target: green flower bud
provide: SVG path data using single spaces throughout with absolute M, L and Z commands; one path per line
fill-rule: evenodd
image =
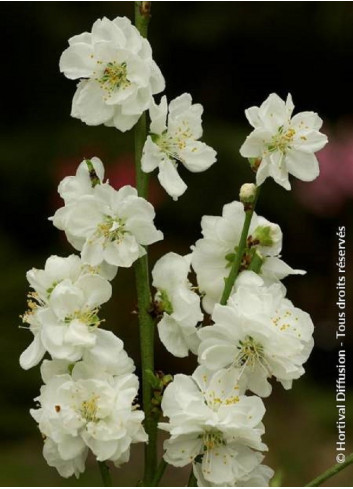
M 239 197 L 240 195 L 240 201 L 243 203 L 254 203 L 256 197 L 256 193 L 257 187 L 255 184 L 251 183 L 246 183 L 241 186 Z

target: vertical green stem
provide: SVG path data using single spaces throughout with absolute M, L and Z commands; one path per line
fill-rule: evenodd
M 143 407 L 145 414 L 145 421 L 144 426 L 149 439 L 148 443 L 145 447 L 145 462 L 143 482 L 144 486 L 151 486 L 155 475 L 157 460 L 157 422 L 152 412 L 152 406 L 151 402 L 153 391 L 146 375 L 146 371 L 154 371 L 154 334 L 155 326 L 154 321 L 150 314 L 151 302 L 150 279 L 148 265 L 148 258 L 147 254 L 136 262 L 135 269 L 140 335 L 141 362 L 142 372 L 142 387 Z M 138 122 L 135 127 L 135 153 L 136 185 L 139 196 L 147 198 L 148 192 L 148 174 L 144 173 L 141 168 L 141 160 L 143 147 L 146 140 L 146 114 L 144 113 Z M 150 2 L 135 2 L 135 24 L 140 33 L 143 37 L 147 37 L 147 33 L 150 14 Z
M 145 464 L 143 481 L 145 486 L 151 485 L 155 472 L 157 460 L 157 452 L 156 448 L 157 442 L 157 422 L 152 412 L 152 406 L 151 401 L 153 392 L 145 371 L 154 371 L 154 334 L 155 324 L 149 312 L 151 305 L 151 301 L 147 254 L 135 263 L 136 286 L 137 292 L 140 335 L 141 364 L 142 372 L 142 389 L 143 409 L 145 413 L 145 421 L 144 426 L 149 439 L 148 443 L 145 447 Z
M 110 473 L 110 470 L 106 463 L 106 462 L 97 461 L 100 472 L 102 478 L 103 484 L 106 487 L 111 487 L 113 486 Z
M 152 482 L 152 487 L 158 487 L 159 483 L 163 476 L 168 464 L 167 463 L 163 458 L 162 459 L 157 468 L 154 478 Z
M 146 140 L 147 131 L 146 126 L 146 113 L 143 113 L 135 126 L 135 160 L 136 182 L 136 186 L 138 191 L 138 195 L 142 197 L 147 199 L 148 193 L 149 174 L 142 171 L 141 164 L 141 159 L 143 147 Z
M 258 198 L 259 197 L 260 187 L 258 187 L 256 191 L 256 195 L 254 203 L 248 206 L 248 208 L 245 212 L 245 218 L 242 231 L 241 236 L 239 243 L 232 266 L 229 275 L 225 281 L 225 285 L 220 303 L 220 304 L 225 305 L 227 302 L 231 293 L 236 279 L 239 273 L 241 263 L 247 243 L 247 239 L 251 221 Z

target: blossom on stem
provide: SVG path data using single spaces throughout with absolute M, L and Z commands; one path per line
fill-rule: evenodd
M 244 396 L 232 372 L 221 370 L 213 374 L 202 366 L 197 368 L 192 376 L 176 375 L 173 382 L 166 388 L 162 402 L 162 409 L 165 416 L 169 418 L 169 423 L 159 423 L 160 428 L 169 432 L 171 436 L 164 444 L 165 452 L 164 458 L 168 463 L 177 467 L 182 467 L 191 463 L 200 465 L 199 469 L 202 473 L 202 477 L 209 483 L 223 486 L 244 477 L 258 465 L 257 450 L 265 450 L 266 446 L 261 441 L 261 437 L 264 431 L 261 421 L 265 412 L 265 408 L 261 399 L 255 396 Z
M 113 266 L 130 267 L 135 261 L 146 253 L 144 246 L 149 245 L 163 238 L 163 234 L 155 228 L 153 221 L 155 214 L 153 206 L 145 199 L 137 195 L 136 189 L 130 186 L 124 186 L 117 191 L 107 183 L 95 185 L 90 194 L 82 196 L 73 202 L 65 202 L 65 206 L 59 209 L 51 219 L 57 228 L 64 230 L 69 241 L 76 249 L 81 251 L 82 260 L 92 266 L 100 266 L 106 263 Z
M 46 262 L 44 270 L 32 269 L 26 274 L 33 291 L 29 294 L 28 305 L 28 310 L 23 317 L 23 322 L 28 325 L 34 337 L 33 341 L 20 357 L 20 363 L 23 368 L 28 369 L 39 363 L 47 350 L 52 357 L 75 361 L 81 358 L 85 350 L 94 348 L 93 355 L 97 348 L 102 350 L 102 344 L 106 344 L 106 335 L 112 334 L 98 329 L 101 322 L 98 316 L 100 306 L 111 298 L 112 290 L 110 283 L 98 273 L 96 268 L 85 265 L 78 256 L 72 255 L 66 258 L 51 256 Z M 108 341 L 115 353 L 116 345 Z
M 246 117 L 254 129 L 240 148 L 240 153 L 243 157 L 256 159 L 260 162 L 256 175 L 256 185 L 261 185 L 267 177 L 271 177 L 280 185 L 289 191 L 291 187 L 288 177 L 290 173 L 301 180 L 306 181 L 313 181 L 319 174 L 319 165 L 315 153 L 324 147 L 327 142 L 327 136 L 319 132 L 323 122 L 315 112 L 301 112 L 292 117 L 294 107 L 290 93 L 285 102 L 278 95 L 273 93 L 264 101 L 260 107 L 254 106 L 245 111 Z
M 245 218 L 244 206 L 239 202 L 235 201 L 223 207 L 222 216 L 203 216 L 201 222 L 203 238 L 199 239 L 193 248 L 191 263 L 196 273 L 200 292 L 204 294 L 203 307 L 208 313 L 212 313 L 215 304 L 220 301 L 224 287 L 224 280 L 228 277 L 231 266 L 236 256 L 238 246 L 240 239 Z M 258 272 L 269 282 L 280 280 L 289 274 L 305 273 L 299 270 L 294 270 L 280 259 L 280 254 L 282 246 L 282 233 L 279 226 L 254 213 L 251 222 L 248 236 L 247 247 L 241 266 L 241 272 L 251 266 L 251 260 L 255 250 L 261 258 L 262 263 Z
M 73 99 L 71 115 L 90 125 L 100 125 L 113 126 L 122 131 L 130 130 L 135 124 L 143 112 L 149 108 L 153 95 L 163 91 L 165 86 L 164 78 L 152 57 L 152 51 L 148 40 L 142 37 L 136 28 L 131 23 L 129 19 L 118 17 L 111 21 L 105 17 L 94 22 L 91 33 L 85 32 L 69 39 L 69 46 L 63 53 L 60 59 L 60 70 L 68 79 L 80 79 Z
M 279 283 L 266 286 L 261 278 L 253 272 L 244 272 L 240 279 L 235 293 L 230 298 L 226 306 L 217 304 L 214 309 L 212 318 L 215 324 L 202 328 L 199 332 L 201 343 L 199 349 L 199 362 L 212 370 L 217 370 L 223 368 L 236 369 L 234 375 L 239 377 L 251 391 L 260 396 L 265 397 L 270 394 L 272 389 L 268 379 L 274 377 L 287 389 L 291 389 L 293 380 L 304 374 L 303 364 L 307 361 L 313 347 L 313 324 L 309 314 L 296 307 L 285 297 L 286 291 L 285 287 Z
M 169 352 L 178 357 L 184 357 L 188 355 L 189 350 L 196 354 L 199 344 L 199 340 L 196 327 L 198 322 L 202 321 L 203 317 L 200 306 L 200 297 L 192 290 L 192 286 L 188 279 L 188 275 L 190 271 L 190 262 L 191 256 L 189 255 L 183 257 L 175 253 L 168 253 L 157 261 L 152 272 L 153 281 L 153 285 L 157 290 L 155 297 L 156 308 L 162 316 L 158 324 L 158 330 L 160 339 Z
M 55 361 L 43 363 L 42 373 L 45 383 L 41 390 L 40 396 L 35 399 L 39 404 L 39 408 L 31 410 L 31 414 L 38 423 L 44 439 L 43 454 L 49 465 L 56 467 L 62 476 L 66 477 L 83 472 L 85 461 L 89 448 L 99 461 L 112 460 L 117 467 L 128 461 L 131 443 L 148 441 L 142 425 L 144 413 L 133 404 L 138 391 L 138 379 L 134 374 L 112 375 L 102 368 L 100 362 L 77 362 L 72 369 L 68 363 Z
M 216 160 L 216 152 L 210 147 L 199 140 L 203 134 L 201 117 L 203 112 L 202 104 L 192 104 L 192 98 L 190 94 L 185 93 L 170 102 L 169 107 L 165 95 L 161 100 L 160 105 L 153 103 L 150 109 L 150 115 L 151 119 L 150 132 L 143 149 L 143 154 L 141 162 L 142 170 L 147 173 L 159 168 L 158 179 L 168 194 L 176 201 L 185 191 L 187 186 L 178 174 L 177 167 L 179 162 L 192 172 L 201 172 L 207 170 Z

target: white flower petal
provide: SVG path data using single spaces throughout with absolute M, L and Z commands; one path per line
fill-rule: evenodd
M 246 139 L 240 149 L 240 153 L 242 157 L 249 158 L 256 158 L 260 157 L 263 153 L 264 149 L 271 139 L 271 134 L 268 130 L 259 127 L 254 130 Z
M 20 364 L 23 369 L 27 370 L 40 363 L 46 351 L 42 343 L 40 334 L 34 335 L 34 337 L 32 342 L 20 356 Z
M 88 307 L 93 308 L 97 307 L 106 302 L 111 298 L 112 292 L 112 287 L 110 283 L 104 278 L 97 275 L 85 275 L 80 277 L 76 284 L 84 293 L 85 303 Z
M 59 64 L 61 73 L 62 71 L 67 78 L 73 79 L 82 78 L 87 78 L 91 76 L 95 68 L 96 64 L 95 60 L 93 58 L 93 51 L 91 46 L 86 43 L 74 43 L 62 53 Z
M 184 148 L 180 151 L 179 155 L 183 164 L 189 171 L 196 172 L 201 172 L 206 170 L 216 162 L 216 151 L 212 148 L 204 143 L 199 141 L 188 141 Z
M 82 81 L 78 84 L 76 92 L 73 99 L 71 116 L 80 119 L 88 125 L 96 126 L 108 122 L 114 115 L 114 107 L 107 105 L 104 101 L 104 95 L 98 82 L 94 80 L 89 80 L 87 81 Z
M 307 153 L 300 151 L 289 151 L 286 160 L 287 167 L 291 174 L 300 179 L 304 181 L 311 181 L 317 178 L 320 172 L 319 165 L 317 159 L 315 155 L 311 153 Z
M 167 128 L 166 124 L 167 120 L 168 105 L 166 96 L 162 96 L 161 100 L 159 105 L 154 102 L 153 100 L 149 109 L 149 112 L 151 120 L 150 128 L 150 132 L 154 134 L 161 135 Z
M 158 326 L 158 330 L 160 339 L 163 344 L 170 353 L 175 356 L 181 358 L 188 356 L 189 350 L 188 345 L 184 338 L 182 331 L 179 324 L 170 316 L 166 314 L 164 314 L 163 318 L 159 321 Z
M 165 155 L 156 144 L 152 141 L 151 136 L 148 136 L 144 146 L 143 151 L 141 162 L 141 167 L 144 172 L 148 173 L 152 171 L 158 167 L 165 159 Z
M 123 239 L 119 242 L 114 242 L 108 243 L 104 251 L 104 258 L 109 264 L 124 267 L 130 267 L 140 256 L 140 248 L 134 236 L 126 232 Z
M 187 186 L 181 178 L 178 173 L 176 166 L 168 159 L 166 159 L 160 163 L 159 167 L 159 171 L 158 178 L 161 184 L 168 194 L 176 201 L 186 190 Z
M 75 319 L 67 326 L 67 330 L 64 336 L 64 341 L 69 344 L 77 346 L 91 347 L 95 344 L 96 340 L 95 334 L 91 332 L 88 326 L 79 320 Z

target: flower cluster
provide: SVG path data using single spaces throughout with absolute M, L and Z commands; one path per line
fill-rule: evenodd
M 20 357 L 21 367 L 28 369 L 40 363 L 46 353 L 51 356 L 40 364 L 43 385 L 31 415 L 37 422 L 44 439 L 43 456 L 64 477 L 82 474 L 89 449 L 99 462 L 112 461 L 117 467 L 129 460 L 131 443 L 150 441 L 153 450 L 157 415 L 166 417 L 158 426 L 171 435 L 164 443 L 166 462 L 179 468 L 190 464 L 198 486 L 219 487 L 269 486 L 273 470 L 262 464 L 266 447 L 262 440 L 265 408 L 262 398 L 270 395 L 272 378 L 289 390 L 293 381 L 301 376 L 313 346 L 313 324 L 309 315 L 292 304 L 281 281 L 286 275 L 306 273 L 292 268 L 281 259 L 282 237 L 281 227 L 254 213 L 260 186 L 269 176 L 289 190 L 288 172 L 307 182 L 318 175 L 318 163 L 314 153 L 325 145 L 327 137 L 319 132 L 322 122 L 314 112 L 303 112 L 292 117 L 293 105 L 290 94 L 285 102 L 273 93 L 261 106 L 248 109 L 245 114 L 254 129 L 239 150 L 256 173 L 256 184 L 242 185 L 239 200 L 225 205 L 221 216 L 203 216 L 201 223 L 203 237 L 192 246 L 190 255 L 167 253 L 156 262 L 152 271 L 153 299 L 144 301 L 138 312 L 156 321 L 160 340 L 169 352 L 177 357 L 186 357 L 190 352 L 197 355 L 199 365 L 192 375 L 177 374 L 172 381 L 170 375 L 155 374 L 143 365 L 144 395 L 149 392 L 146 380 L 150 382 L 155 397 L 144 398 L 145 413 L 136 405 L 139 383 L 122 341 L 111 332 L 102 328 L 101 307 L 112 295 L 111 281 L 122 267 L 129 268 L 139 259 L 143 270 L 143 283 L 138 283 L 138 292 L 150 297 L 146 247 L 162 239 L 164 234 L 154 225 L 155 209 L 135 188 L 129 185 L 116 189 L 104 180 L 104 166 L 98 157 L 83 160 L 74 176 L 65 177 L 57 189 L 65 204 L 50 218 L 57 228 L 64 231 L 69 242 L 81 254 L 66 257 L 50 256 L 43 269 L 32 269 L 26 274 L 31 290 L 28 297 L 28 311 L 21 317 L 33 336 L 33 341 Z M 187 186 L 177 171 L 180 164 L 192 172 L 203 172 L 216 162 L 216 152 L 201 140 L 203 106 L 194 103 L 190 94 L 185 93 L 168 103 L 164 95 L 158 104 L 153 96 L 164 90 L 164 78 L 152 57 L 151 45 L 126 18 L 106 19 L 96 20 L 91 31 L 72 37 L 60 60 L 60 69 L 69 79 L 80 79 L 72 102 L 72 115 L 89 125 L 104 124 L 125 131 L 131 129 L 144 113 L 149 113 L 150 124 L 137 159 L 142 176 L 158 169 L 158 180 L 175 201 L 185 192 Z M 144 361 L 151 358 L 150 349 L 145 351 Z
M 81 359 L 87 349 L 95 351 L 105 340 L 105 332 L 99 329 L 101 321 L 98 315 L 100 306 L 109 300 L 112 292 L 110 283 L 99 274 L 98 270 L 83 264 L 79 256 L 72 255 L 66 258 L 51 256 L 46 262 L 44 270 L 32 269 L 27 274 L 28 281 L 33 291 L 29 293 L 28 309 L 23 317 L 23 321 L 28 324 L 30 329 L 34 336 L 33 342 L 23 353 L 20 358 L 21 366 L 26 369 L 33 367 L 41 361 L 46 351 L 55 359 L 65 359 L 69 361 L 76 361 Z
M 192 376 L 176 375 L 172 384 L 167 387 L 162 403 L 162 408 L 165 415 L 169 417 L 169 423 L 160 423 L 160 427 L 170 433 L 171 437 L 165 443 L 165 461 L 180 468 L 194 461 L 194 469 L 200 485 L 202 481 L 218 486 L 225 485 L 233 486 L 242 480 L 250 477 L 262 458 L 259 451 L 268 448 L 260 441 L 264 430 L 261 421 L 266 410 L 261 399 L 255 396 L 244 396 L 244 391 L 231 371 L 221 370 L 212 374 L 207 368 L 199 366 Z M 272 476 L 271 469 L 268 475 Z
M 197 275 L 198 285 L 203 297 L 203 308 L 211 314 L 215 304 L 220 301 L 224 287 L 224 281 L 229 274 L 229 269 L 238 252 L 237 247 L 241 236 L 245 215 L 244 207 L 241 202 L 235 201 L 224 206 L 222 216 L 203 216 L 201 223 L 203 238 L 198 240 L 193 248 L 192 259 L 192 265 Z M 290 274 L 301 274 L 306 272 L 293 269 L 280 259 L 280 254 L 282 247 L 282 233 L 279 226 L 254 213 L 247 238 L 247 249 L 242 258 L 241 272 L 250 268 L 255 254 L 259 264 L 258 273 L 269 283 L 280 280 Z
M 286 297 L 286 290 L 281 280 L 291 274 L 305 274 L 303 270 L 294 270 L 281 259 L 282 237 L 281 227 L 254 213 L 259 187 L 253 184 L 244 184 L 240 192 L 240 200 L 225 205 L 221 216 L 203 216 L 201 223 L 203 237 L 192 247 L 192 253 L 183 259 L 193 267 L 198 284 L 193 288 L 187 278 L 190 268 L 182 265 L 182 256 L 167 254 L 156 263 L 155 270 L 156 304 L 162 304 L 163 315 L 158 326 L 161 341 L 171 353 L 181 356 L 175 345 L 180 345 L 185 319 L 191 319 L 197 291 L 204 310 L 210 316 L 204 321 L 194 317 L 193 326 L 199 343 L 197 351 L 199 366 L 191 376 L 177 375 L 165 391 L 162 403 L 163 413 L 169 420 L 160 424 L 160 428 L 171 433 L 164 445 L 166 462 L 178 467 L 191 463 L 198 486 L 268 486 L 274 472 L 262 463 L 265 446 L 260 439 L 265 430 L 261 422 L 265 409 L 261 397 L 268 397 L 273 389 L 269 381 L 276 378 L 287 390 L 304 372 L 303 365 L 307 360 L 313 347 L 313 324 L 309 315 L 295 306 Z M 250 157 L 250 164 L 257 173 L 257 183 L 261 184 L 269 174 L 288 189 L 288 170 L 292 169 L 291 163 L 304 152 L 304 162 L 317 162 L 313 153 L 325 144 L 327 138 L 318 132 L 320 119 L 313 113 L 302 113 L 290 120 L 292 108 L 290 95 L 286 104 L 273 94 L 260 108 L 250 109 L 246 112 L 255 128 L 240 151 Z M 250 152 L 257 139 L 261 137 L 266 149 Z M 310 173 L 301 175 L 300 168 L 291 172 L 307 181 Z M 275 164 L 280 153 L 281 180 Z M 182 289 L 190 302 L 180 300 Z M 232 282 L 228 284 L 237 262 L 238 266 Z M 226 284 L 229 290 L 224 300 Z M 248 396 L 249 391 L 256 395 Z
M 45 384 L 41 389 L 40 397 L 35 398 L 40 407 L 31 410 L 31 414 L 38 423 L 40 431 L 45 436 L 43 454 L 48 464 L 56 468 L 64 478 L 73 474 L 77 476 L 84 471 L 85 461 L 89 448 L 99 461 L 111 460 L 117 466 L 129 460 L 130 443 L 143 442 L 147 440 L 146 434 L 141 424 L 144 417 L 143 412 L 135 408 L 133 404 L 138 391 L 138 378 L 132 373 L 133 365 L 122 349 L 117 354 L 118 369 L 104 363 L 100 358 L 98 362 L 83 360 L 72 365 L 64 360 L 44 360 L 41 371 Z
M 304 373 L 303 364 L 308 358 L 313 346 L 313 325 L 309 315 L 295 306 L 285 297 L 286 291 L 283 285 L 278 283 L 266 286 L 261 278 L 252 272 L 248 271 L 241 277 L 236 291 L 230 298 L 227 305 L 216 304 L 212 317 L 215 325 L 203 327 L 199 334 L 201 341 L 199 352 L 199 362 L 216 371 L 221 368 L 235 368 L 235 377 L 240 372 L 241 377 L 246 379 L 247 388 L 256 394 L 263 397 L 268 396 L 271 392 L 271 386 L 268 382 L 268 378 L 274 377 L 287 389 L 291 388 L 293 380 L 298 378 Z
M 195 351 L 187 342 L 186 331 L 193 332 L 200 365 L 192 376 L 176 375 L 174 381 L 166 388 L 161 409 L 170 422 L 160 424 L 160 428 L 169 432 L 171 436 L 165 443 L 165 461 L 177 467 L 191 463 L 199 486 L 226 486 L 267 485 L 274 472 L 261 464 L 265 447 L 261 440 L 264 429 L 261 422 L 265 409 L 260 397 L 267 397 L 271 392 L 270 379 L 275 378 L 287 389 L 291 388 L 292 382 L 304 373 L 303 365 L 307 360 L 313 346 L 313 325 L 309 315 L 292 304 L 286 297 L 286 288 L 279 282 L 291 269 L 278 257 L 282 243 L 282 234 L 279 227 L 255 215 L 250 229 L 242 267 L 226 305 L 220 305 L 223 284 L 229 273 L 229 267 L 234 261 L 244 219 L 243 205 L 236 201 L 226 207 L 222 218 L 210 217 L 204 221 L 210 234 L 194 246 L 191 254 L 184 258 L 171 252 L 160 259 L 153 270 L 154 285 L 157 289 L 155 304 L 163 313 L 158 326 L 161 341 L 171 353 L 177 356 L 186 356 L 188 349 Z M 207 290 L 203 298 L 203 306 L 211 316 L 212 325 L 202 326 L 203 320 L 198 317 L 200 299 L 188 279 L 190 260 L 196 271 L 200 291 Z M 214 259 L 202 259 L 203 250 Z M 246 391 L 251 391 L 257 396 L 248 396 Z M 189 328 L 185 328 L 186 320 L 190 321 Z M 221 240 L 223 231 L 225 238 Z
M 66 257 L 50 256 L 43 269 L 32 269 L 26 275 L 32 290 L 28 297 L 28 311 L 21 317 L 35 338 L 20 358 L 21 367 L 28 369 L 40 363 L 47 351 L 53 360 L 43 360 L 41 371 L 44 384 L 37 399 L 38 409 L 30 410 L 44 438 L 43 454 L 49 465 L 55 467 L 62 476 L 79 475 L 84 469 L 89 448 L 99 461 L 111 460 L 117 466 L 128 461 L 131 443 L 148 441 L 142 424 L 144 414 L 135 403 L 139 382 L 134 373 L 134 364 L 125 351 L 123 343 L 117 336 L 101 327 L 100 308 L 112 295 L 111 281 L 115 276 L 119 266 L 129 267 L 137 259 L 146 253 L 144 246 L 163 238 L 163 234 L 153 225 L 154 209 L 145 199 L 138 197 L 135 189 L 128 186 L 116 190 L 107 183 L 103 183 L 104 171 L 102 162 L 97 157 L 81 162 L 75 176 L 66 177 L 59 185 L 59 192 L 65 203 L 52 219 L 55 225 L 66 232 L 69 241 L 81 252 L 81 256 L 73 255 Z

